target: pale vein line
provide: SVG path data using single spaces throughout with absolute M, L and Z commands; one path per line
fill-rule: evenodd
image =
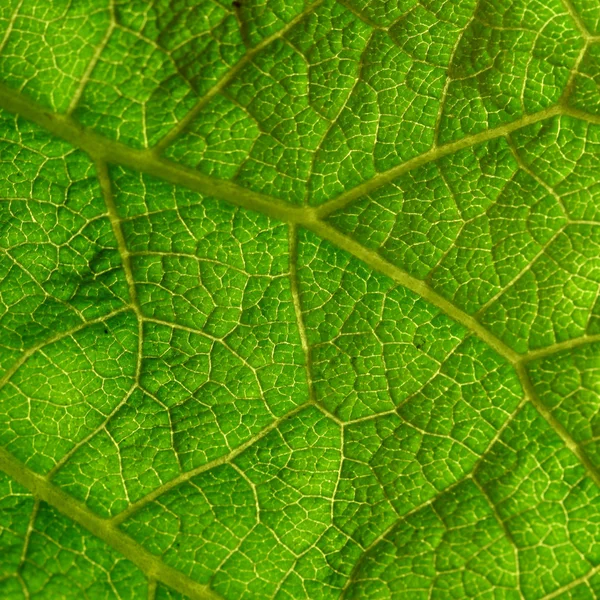
M 510 415 L 509 415 L 488 444 L 486 448 L 474 464 L 470 472 L 463 477 L 446 488 L 436 493 L 433 497 L 401 516 L 364 549 L 360 557 L 354 566 L 350 575 L 342 591 L 341 599 L 344 597 L 345 591 L 349 588 L 362 564 L 371 550 L 402 522 L 412 515 L 424 508 L 430 505 L 443 495 L 451 491 L 461 484 L 475 478 L 478 469 L 501 436 L 522 408 L 527 400 L 525 394 L 522 399 Z
M 336 3 L 343 7 L 364 23 L 373 29 L 378 30 L 382 30 L 386 31 L 388 27 L 378 25 L 377 23 L 373 21 L 367 16 L 363 14 L 357 8 L 353 7 L 349 0 L 335 0 Z
M 76 500 L 27 467 L 5 450 L 0 447 L 0 469 L 31 492 L 36 499 L 44 501 L 103 541 L 133 563 L 149 578 L 157 579 L 181 593 L 195 600 L 220 600 L 220 596 L 215 593 L 206 586 L 197 583 L 179 571 L 164 564 L 161 559 L 152 554 L 119 529 L 115 524 L 94 514 L 85 504 Z
M 203 337 L 213 342 L 221 344 L 251 370 L 256 371 L 256 369 L 250 365 L 228 345 L 223 338 L 214 336 L 206 332 L 201 329 L 197 329 L 189 326 L 183 325 L 173 321 L 168 321 L 153 317 L 143 317 L 144 322 L 152 323 L 173 329 L 184 331 L 191 334 Z
M 454 59 L 464 35 L 476 17 L 476 15 L 479 5 L 479 1 L 478 1 L 473 11 L 472 15 L 462 30 L 459 31 L 457 38 L 451 51 L 446 72 L 446 78 L 439 103 L 438 112 L 434 127 L 433 148 L 439 147 L 438 141 L 439 139 L 440 128 L 446 103 L 447 96 L 450 85 L 453 79 L 450 74 L 453 64 Z
M 366 39 L 364 47 L 361 51 L 354 83 L 348 93 L 342 105 L 335 116 L 329 122 L 329 124 L 319 140 L 318 144 L 312 153 L 309 172 L 306 179 L 309 183 L 313 177 L 317 159 L 325 142 L 330 134 L 339 123 L 340 118 L 344 112 L 348 104 L 351 100 L 357 88 L 362 81 L 362 73 L 364 66 L 364 58 L 373 39 L 373 30 Z M 309 200 L 310 187 L 307 183 L 304 201 L 304 205 L 309 205 Z
M 19 576 L 25 562 L 30 543 L 32 533 L 33 533 L 37 516 L 39 511 L 40 505 L 39 499 L 35 499 L 25 536 L 21 555 L 19 564 L 16 570 Z
M 563 114 L 577 119 L 582 120 L 595 125 L 600 125 L 600 115 L 594 115 L 581 110 L 570 106 L 565 106 L 567 107 L 563 107 Z
M 559 105 L 563 105 L 566 106 L 575 86 L 576 79 L 579 71 L 579 67 L 588 50 L 590 43 L 589 38 L 587 38 L 584 43 L 580 52 L 570 72 L 569 77 L 564 90 L 559 100 Z
M 397 413 L 397 407 L 393 408 L 393 409 L 375 413 L 362 417 L 346 421 L 344 424 L 345 427 L 353 425 L 362 422 L 375 419 Z M 417 394 L 414 394 L 410 397 L 413 397 Z
M 109 25 L 102 39 L 96 48 L 83 74 L 79 85 L 72 98 L 68 108 L 65 114 L 69 115 L 74 111 L 78 104 L 91 75 L 99 60 L 102 53 L 107 45 L 110 38 L 115 27 L 116 21 L 114 9 L 114 0 L 109 0 Z
M 0 389 L 8 382 L 19 368 L 37 351 L 64 338 L 69 337 L 73 335 L 86 327 L 105 322 L 109 319 L 119 314 L 130 310 L 129 306 L 118 309 L 95 319 L 83 322 L 68 330 L 60 332 L 44 340 L 24 351 L 18 359 L 8 368 L 0 379 Z
M 262 50 L 276 40 L 281 38 L 292 28 L 307 15 L 316 9 L 325 0 L 317 0 L 308 6 L 281 29 L 272 35 L 264 39 L 253 48 L 247 51 L 244 55 L 196 104 L 152 149 L 153 153 L 159 154 L 177 138 L 189 125 L 206 105 L 235 78 L 236 75 Z
M 511 363 L 516 364 L 520 359 L 520 355 L 482 326 L 476 319 L 457 307 L 426 284 L 423 280 L 417 279 L 383 258 L 376 252 L 364 247 L 353 239 L 327 224 L 321 221 L 316 221 L 308 228 L 323 238 L 331 242 L 339 248 L 347 251 L 375 270 L 386 275 L 396 282 L 409 289 L 440 309 L 447 315 L 464 326 L 484 341 L 497 352 Z
M 224 338 L 215 337 L 200 329 L 195 329 L 175 322 L 167 321 L 151 317 L 142 317 L 142 321 L 167 327 L 171 329 L 179 330 L 203 337 L 222 346 L 235 357 L 247 368 L 252 372 L 258 389 L 268 411 L 273 417 L 275 416 L 264 397 L 264 391 L 258 375 L 257 369 L 253 366 L 231 346 L 227 342 Z
M 551 600 L 578 586 L 579 584 L 584 583 L 600 571 L 600 564 L 590 570 L 588 573 L 578 578 L 550 593 L 541 598 L 540 600 Z
M 575 8 L 570 0 L 561 0 L 564 7 L 580 32 L 583 38 L 587 40 L 591 37 L 590 33 L 575 9 Z
M 561 16 L 552 11 L 552 16 L 544 23 L 539 27 L 529 47 L 528 57 L 527 62 L 524 66 L 523 74 L 523 79 L 519 98 L 522 112 L 526 112 L 525 99 L 525 95 L 527 91 L 527 86 L 531 79 L 529 73 L 533 59 L 534 61 L 536 46 L 541 38 L 542 40 L 546 29 L 554 20 Z
M 591 344 L 596 342 L 600 342 L 600 334 L 593 335 L 584 335 L 580 337 L 556 343 L 550 346 L 536 350 L 530 351 L 521 358 L 522 362 L 530 362 L 535 360 L 542 359 L 565 350 L 568 350 Z
M 116 440 L 112 433 L 107 429 L 105 431 L 110 443 L 114 448 L 117 459 L 118 465 L 118 469 L 120 477 L 120 481 L 122 484 L 122 489 L 124 493 L 126 501 L 130 503 L 129 489 L 126 478 L 124 474 L 123 463 L 123 456 L 120 450 L 119 444 Z
M 505 522 L 501 517 L 497 510 L 496 506 L 483 486 L 477 479 L 476 477 L 473 477 L 473 481 L 485 499 L 490 508 L 495 519 L 497 521 L 503 532 L 504 537 L 508 540 L 513 550 L 517 579 L 517 592 L 521 598 L 524 598 L 521 588 L 521 581 L 519 555 L 519 548 L 515 541 L 513 536 Z
M 148 581 L 147 600 L 155 600 L 157 587 L 157 583 L 155 579 L 149 579 Z
M 315 211 L 318 218 L 323 218 L 334 212 L 343 208 L 349 204 L 385 185 L 407 172 L 451 154 L 480 143 L 504 136 L 516 130 L 560 114 L 564 110 L 559 105 L 530 114 L 512 122 L 471 135 L 449 143 L 434 147 L 428 151 L 388 170 L 379 173 L 367 181 L 320 205 Z
M 130 254 L 127 248 L 120 220 L 112 192 L 110 176 L 106 162 L 102 160 L 97 160 L 96 163 L 97 174 L 100 185 L 107 210 L 108 215 L 118 247 L 128 288 L 131 305 L 137 316 L 141 321 L 142 317 L 142 311 L 137 296 Z
M 563 425 L 553 414 L 539 398 L 523 362 L 519 362 L 515 367 L 522 385 L 529 400 L 554 431 L 557 433 L 567 447 L 578 459 L 596 485 L 600 488 L 600 473 L 581 447 L 571 436 Z
M 155 489 L 112 518 L 111 522 L 117 526 L 146 505 L 173 488 L 204 472 L 224 464 L 231 462 L 245 450 L 264 437 L 273 430 L 279 427 L 281 423 L 295 415 L 312 404 L 311 402 L 307 402 L 298 406 L 284 415 L 273 421 L 252 437 L 232 451 L 189 471 L 183 473 Z
M 565 230 L 568 225 L 564 225 L 557 230 L 540 248 L 536 254 L 531 258 L 525 267 L 524 267 L 514 275 L 510 281 L 500 287 L 497 292 L 482 305 L 475 313 L 475 317 L 478 318 L 482 317 L 487 310 L 514 285 L 524 276 L 532 270 L 540 258 L 545 255 L 548 249 L 560 236 Z
M 16 577 L 18 580 L 22 590 L 24 596 L 26 600 L 30 600 L 30 595 L 29 590 L 26 585 L 21 575 L 22 574 L 17 574 Z
M 309 394 L 309 398 L 312 403 L 316 402 L 316 397 L 312 375 L 312 370 L 311 351 L 307 336 L 303 316 L 299 288 L 297 268 L 298 250 L 297 228 L 293 225 L 289 225 L 289 271 L 291 292 L 296 318 L 298 331 L 305 359 L 305 369 Z
M 564 214 L 565 218 L 569 218 L 569 214 L 563 202 L 562 198 L 555 190 L 552 186 L 545 182 L 542 178 L 535 174 L 533 170 L 524 161 L 511 135 L 510 134 L 506 136 L 506 140 L 519 168 L 526 173 L 532 178 L 548 192 L 553 196 L 560 206 Z
M 19 2 L 10 18 L 9 22 L 6 28 L 4 36 L 0 44 L 0 53 L 3 51 L 13 30 L 15 22 L 19 15 L 20 10 L 24 1 L 25 0 L 19 0 Z
M 91 129 L 83 127 L 72 118 L 46 110 L 35 102 L 0 83 L 0 107 L 24 117 L 86 152 L 97 161 L 122 165 L 198 192 L 228 201 L 232 204 L 249 208 L 283 221 L 301 222 L 307 210 L 303 209 L 269 196 L 251 191 L 230 182 L 206 176 L 195 170 L 158 157 L 148 150 L 137 150 L 98 134 Z
M 579 118 L 589 118 L 587 114 L 560 106 L 535 113 L 506 125 L 464 138 L 429 151 L 383 173 L 317 208 L 297 207 L 273 197 L 252 191 L 228 181 L 212 178 L 192 169 L 159 157 L 149 151 L 134 149 L 99 134 L 90 129 L 83 127 L 71 118 L 44 109 L 34 101 L 0 83 L 0 106 L 10 112 L 19 114 L 88 153 L 96 159 L 131 168 L 188 188 L 273 217 L 283 221 L 304 225 L 339 208 L 380 187 L 403 173 L 453 152 L 509 133 L 523 127 L 559 114 L 570 114 Z M 589 120 L 593 122 L 596 118 L 592 116 Z
M 136 385 L 132 385 L 122 400 L 116 405 L 105 418 L 103 422 L 78 442 L 67 452 L 63 456 L 48 473 L 46 477 L 50 482 L 56 474 L 71 458 L 78 450 L 84 446 L 98 434 L 105 429 L 111 420 L 127 402 L 136 388 Z M 118 444 L 117 446 L 117 452 L 119 452 Z
M 401 523 L 416 513 L 424 509 L 432 504 L 439 498 L 472 477 L 472 474 L 467 475 L 446 488 L 438 492 L 432 497 L 406 513 L 396 520 L 390 525 L 365 548 L 353 568 L 341 592 L 340 600 L 343 600 L 347 591 L 355 580 L 355 578 L 371 550 L 381 542 Z

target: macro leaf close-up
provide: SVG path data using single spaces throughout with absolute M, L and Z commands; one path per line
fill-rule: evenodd
M 596 0 L 150 0 L 1 0 L 0 5 L 0 600 L 600 600 L 600 2 Z

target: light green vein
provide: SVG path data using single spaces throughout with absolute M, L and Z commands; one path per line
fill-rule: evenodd
M 0 379 L 0 389 L 7 383 L 21 366 L 34 354 L 39 350 L 64 338 L 71 336 L 85 328 L 99 323 L 103 323 L 114 316 L 131 309 L 127 306 L 116 310 L 95 319 L 83 322 L 65 331 L 62 331 L 52 336 L 47 338 L 22 352 L 21 356 L 6 370 Z
M 522 357 L 522 361 L 526 363 L 536 360 L 542 359 L 557 353 L 597 342 L 600 342 L 600 334 L 593 335 L 584 335 L 580 337 L 571 339 L 563 342 L 559 342 L 550 346 L 535 350 L 529 352 Z
M 262 50 L 276 40 L 281 38 L 292 28 L 307 15 L 316 9 L 325 0 L 318 0 L 309 5 L 280 30 L 263 40 L 254 47 L 246 52 L 242 58 L 206 93 L 175 127 L 168 132 L 152 149 L 154 153 L 159 154 L 177 138 L 189 125 L 207 104 L 234 79 L 237 74 Z
M 379 173 L 367 181 L 322 204 L 316 209 L 316 213 L 319 218 L 323 218 L 387 184 L 405 173 L 431 162 L 474 145 L 507 135 L 519 129 L 538 122 L 561 114 L 565 110 L 558 105 L 550 108 L 528 115 L 509 123 L 468 136 L 456 141 L 435 147 L 424 153 L 386 171 Z
M 333 227 L 322 221 L 315 221 L 307 226 L 319 236 L 329 241 L 339 248 L 347 251 L 377 271 L 386 275 L 398 283 L 416 293 L 424 299 L 433 304 L 454 320 L 460 323 L 484 341 L 512 364 L 517 363 L 520 359 L 520 355 L 491 333 L 474 318 L 457 307 L 451 302 L 436 292 L 424 281 L 412 276 L 405 271 L 386 260 L 374 250 L 370 250 Z
M 415 292 L 471 331 L 517 368 L 523 385 L 532 388 L 523 365 L 522 356 L 491 333 L 476 320 L 429 287 L 427 283 L 412 276 L 323 221 L 318 210 L 302 207 L 298 208 L 261 194 L 246 189 L 229 182 L 211 178 L 172 162 L 159 158 L 152 152 L 132 149 L 123 144 L 109 139 L 81 126 L 68 117 L 47 111 L 31 100 L 0 84 L 0 107 L 23 116 L 87 152 L 97 161 L 115 163 L 138 170 L 191 189 L 308 229 L 342 249 L 352 254 L 373 268 Z M 570 114 L 581 119 L 581 112 L 559 106 L 536 113 L 504 126 L 478 134 L 438 148 L 380 175 L 321 207 L 328 207 L 327 212 L 349 202 L 370 190 L 380 186 L 400 173 L 457 150 L 495 137 L 507 135 L 519 128 L 559 114 Z M 535 395 L 529 394 L 535 404 L 563 439 L 565 443 L 582 461 L 596 482 L 600 482 L 599 475 L 583 451 L 554 417 L 545 409 L 540 401 L 534 401 Z
M 551 593 L 546 595 L 539 600 L 551 600 L 558 597 L 562 595 L 581 584 L 586 582 L 590 579 L 595 575 L 600 572 L 600 564 L 590 570 L 587 574 L 574 580 Z M 591 595 L 586 597 L 592 597 Z
M 297 268 L 297 254 L 298 248 L 297 229 L 292 223 L 289 227 L 289 267 L 290 285 L 293 302 L 300 339 L 305 359 L 305 367 L 310 401 L 315 402 L 315 394 L 311 368 L 311 351 L 306 332 L 301 305 Z
M 579 444 L 573 439 L 564 426 L 543 403 L 539 398 L 523 362 L 519 362 L 515 367 L 520 380 L 526 394 L 529 400 L 548 423 L 561 438 L 564 443 L 578 459 L 594 482 L 600 489 L 600 473 L 596 467 L 585 453 Z
M 170 490 L 179 485 L 202 473 L 224 464 L 231 462 L 233 460 L 248 448 L 264 437 L 269 433 L 280 426 L 282 422 L 292 417 L 302 410 L 313 404 L 309 401 L 298 406 L 284 415 L 273 421 L 256 434 L 243 443 L 232 451 L 189 471 L 182 473 L 178 476 L 156 488 L 151 492 L 130 505 L 130 506 L 114 517 L 110 520 L 115 526 L 125 521 L 132 515 L 151 502 Z
M 31 492 L 35 498 L 46 502 L 116 550 L 133 563 L 149 578 L 158 580 L 194 600 L 220 600 L 220 596 L 211 591 L 207 586 L 201 585 L 175 569 L 164 564 L 161 559 L 153 555 L 124 533 L 114 524 L 97 516 L 82 503 L 76 500 L 28 468 L 5 450 L 0 448 L 0 469 Z

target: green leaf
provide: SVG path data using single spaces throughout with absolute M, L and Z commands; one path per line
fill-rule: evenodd
M 382 600 L 393 599 L 594 600 L 600 593 L 600 7 L 591 0 L 287 0 L 6 0 L 0 7 L 0 597 L 4 600 L 187 600 Z

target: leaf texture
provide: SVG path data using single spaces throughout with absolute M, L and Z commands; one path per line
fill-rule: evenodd
M 77 0 L 7 0 L 0 8 L 0 595 L 3 599 L 176 600 L 378 600 L 397 599 L 592 600 L 600 594 L 600 4 L 587 0 L 288 0 Z

